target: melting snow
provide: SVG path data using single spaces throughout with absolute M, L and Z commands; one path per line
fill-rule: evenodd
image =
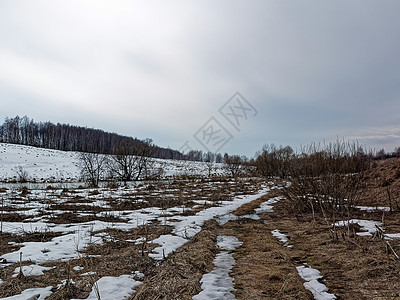
M 321 276 L 319 271 L 310 267 L 306 266 L 300 266 L 296 268 L 298 272 L 298 273 L 302 279 L 307 281 L 303 284 L 305 288 L 311 292 L 316 300 L 329 300 L 336 299 L 336 296 L 333 294 L 327 293 L 328 289 L 325 285 L 319 282 L 318 280 L 323 278 L 323 276 Z
M 382 207 L 376 206 L 378 207 L 361 206 L 357 206 L 355 207 L 359 209 L 359 210 L 366 211 L 383 211 L 388 212 L 390 211 L 390 207 Z
M 161 260 L 168 256 L 171 253 L 186 243 L 188 240 L 184 238 L 178 236 L 167 234 L 169 235 L 162 235 L 158 238 L 154 240 L 153 239 L 153 243 L 159 244 L 161 246 L 156 248 L 152 251 L 156 253 L 149 253 L 149 257 L 151 257 L 158 260 Z
M 50 287 L 42 288 L 34 288 L 28 289 L 22 292 L 21 294 L 8 297 L 4 298 L 1 299 L 4 300 L 43 300 L 48 297 L 52 294 L 52 286 L 48 286 Z
M 142 282 L 134 280 L 131 275 L 123 275 L 118 277 L 112 277 L 108 276 L 100 278 L 94 285 L 90 294 L 87 300 L 98 300 L 97 293 L 98 291 L 102 300 L 126 299 L 131 296 L 134 292 L 134 288 L 138 287 Z
M 391 239 L 395 238 L 399 238 L 400 240 L 400 233 L 396 233 L 392 234 L 385 234 L 385 237 Z
M 229 276 L 229 272 L 231 271 L 235 261 L 232 254 L 228 251 L 234 250 L 242 244 L 235 236 L 217 236 L 217 246 L 223 250 L 226 250 L 220 252 L 213 261 L 215 266 L 213 270 L 209 274 L 204 274 L 201 280 L 203 291 L 191 298 L 194 300 L 200 300 L 235 299 L 234 295 L 230 292 L 234 291 L 233 284 L 234 279 Z
M 235 221 L 239 219 L 245 219 L 260 220 L 260 217 L 256 214 L 250 214 L 239 216 L 234 215 L 233 213 L 228 213 L 230 214 L 227 214 L 217 217 L 216 220 L 219 225 L 222 226 L 229 222 L 230 221 Z
M 54 267 L 44 267 L 37 265 L 33 264 L 35 265 L 22 266 L 22 271 L 25 277 L 26 276 L 39 276 L 45 274 L 42 272 L 50 270 L 56 268 Z M 14 270 L 14 274 L 13 277 L 17 277 L 20 271 L 20 269 L 19 267 Z
M 294 246 L 289 243 L 289 240 L 287 236 L 279 231 L 280 230 L 274 230 L 270 232 L 273 234 L 272 235 L 278 239 L 283 243 L 285 247 L 289 247 L 290 248 Z
M 152 242 L 162 245 L 160 247 L 156 248 L 153 253 L 149 254 L 149 256 L 160 261 L 170 253 L 174 251 L 186 243 L 191 238 L 201 231 L 202 226 L 205 222 L 214 218 L 217 219 L 221 216 L 227 215 L 229 214 L 244 204 L 252 201 L 264 195 L 270 189 L 266 188 L 254 195 L 250 195 L 236 198 L 231 201 L 224 201 L 222 206 L 209 208 L 199 212 L 195 215 L 181 218 L 181 221 L 171 223 L 170 225 L 175 227 L 172 232 L 174 234 L 162 235 L 157 239 Z
M 274 204 L 278 202 L 283 198 L 281 197 L 274 197 L 261 204 L 260 207 L 255 209 L 256 214 L 258 214 L 268 212 L 274 212 L 272 203 L 273 204 Z
M 382 223 L 378 221 L 364 220 L 356 219 L 352 219 L 348 221 L 340 221 L 335 223 L 334 225 L 337 226 L 346 226 L 349 224 L 347 223 L 357 224 L 360 226 L 362 231 L 365 231 L 363 232 L 358 232 L 357 235 L 362 236 L 370 236 L 376 232 L 376 226 L 382 227 Z

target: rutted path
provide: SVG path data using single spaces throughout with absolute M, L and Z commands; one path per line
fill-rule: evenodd
M 235 211 L 217 219 L 218 223 L 214 220 L 207 221 L 199 234 L 162 262 L 156 271 L 154 276 L 146 279 L 131 299 L 148 299 L 156 296 L 160 299 L 171 299 L 175 298 L 186 299 L 257 299 L 273 298 L 288 299 L 298 298 L 305 299 L 312 297 L 310 292 L 305 289 L 303 280 L 299 275 L 296 268 L 300 263 L 292 260 L 289 253 L 290 249 L 273 236 L 270 224 L 265 224 L 262 214 L 273 212 L 272 205 L 280 200 L 278 192 L 273 191 L 239 207 Z M 235 247 L 224 250 L 224 245 L 220 245 L 223 238 L 234 241 Z M 260 208 L 257 212 L 261 218 L 254 217 L 256 208 Z

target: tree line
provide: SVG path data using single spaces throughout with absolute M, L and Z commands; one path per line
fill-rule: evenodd
M 6 143 L 17 144 L 66 151 L 73 151 L 103 154 L 110 154 L 114 153 L 116 147 L 122 143 L 129 143 L 132 147 L 137 148 L 146 147 L 147 140 L 140 140 L 135 138 L 124 136 L 114 133 L 106 132 L 102 130 L 73 125 L 48 122 L 36 122 L 32 119 L 26 116 L 22 117 L 17 116 L 13 118 L 6 117 L 3 124 L 0 127 L 0 142 Z M 205 162 L 209 162 L 224 163 L 228 156 L 227 152 L 223 155 L 220 153 L 204 152 L 200 150 L 192 150 L 185 154 L 173 149 L 160 147 L 154 145 L 153 158 L 185 160 Z
M 17 116 L 13 118 L 6 117 L 4 122 L 0 127 L 0 142 L 6 143 L 19 144 L 30 146 L 67 151 L 89 152 L 94 153 L 109 154 L 113 153 L 115 147 L 123 141 L 139 148 L 147 143 L 139 139 L 103 131 L 103 130 L 65 124 L 46 122 L 36 122 L 32 119 L 26 116 L 22 117 Z M 155 146 L 152 157 L 156 158 L 175 159 L 187 159 L 184 154 L 172 149 Z

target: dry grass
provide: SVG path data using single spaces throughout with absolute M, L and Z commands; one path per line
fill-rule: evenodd
M 200 280 L 203 274 L 212 270 L 212 262 L 217 252 L 215 244 L 216 238 L 216 224 L 214 220 L 206 223 L 202 231 L 197 235 L 188 243 L 180 248 L 172 254 L 155 269 L 152 275 L 146 278 L 143 284 L 137 290 L 131 299 L 191 299 L 193 295 L 198 294 L 201 290 Z
M 329 291 L 345 299 L 396 299 L 400 297 L 400 291 L 397 286 L 400 281 L 400 261 L 395 259 L 394 255 L 387 253 L 383 241 L 376 238 L 355 236 L 352 232 L 348 237 L 344 227 L 339 234 L 339 240 L 334 242 L 329 233 L 331 226 L 326 225 L 323 219 L 312 222 L 312 215 L 303 215 L 301 220 L 292 215 L 287 214 L 284 208 L 284 203 L 277 203 L 276 212 L 270 216 L 266 216 L 269 224 L 282 231 L 287 231 L 294 242 L 294 247 L 291 251 L 293 257 L 299 257 L 298 262 L 306 262 L 313 267 L 321 271 Z
M 364 179 L 367 185 L 366 193 L 362 199 L 363 203 L 374 206 L 391 206 L 395 210 L 400 211 L 400 159 L 396 158 L 375 162 L 372 169 L 364 173 Z
M 94 283 L 103 276 L 118 276 L 138 271 L 147 275 L 152 274 L 155 265 L 153 260 L 146 255 L 150 251 L 156 246 L 148 243 L 138 244 L 125 241 L 146 236 L 148 240 L 152 240 L 158 237 L 162 234 L 170 232 L 170 228 L 163 226 L 152 225 L 150 226 L 143 226 L 129 231 L 113 230 L 107 230 L 107 233 L 111 236 L 112 240 L 99 245 L 94 245 L 90 246 L 82 253 L 81 258 L 72 260 L 68 262 L 51 262 L 41 265 L 56 268 L 43 273 L 45 275 L 20 278 L 13 278 L 0 285 L 0 297 L 5 297 L 21 293 L 25 289 L 36 287 L 56 286 L 69 277 L 76 283 L 73 285 L 68 285 L 56 291 L 47 299 L 52 300 L 61 300 L 75 298 L 84 298 L 88 296 Z M 2 277 L 10 279 L 17 265 L 13 265 L 2 269 Z M 43 237 L 38 235 L 27 234 L 19 238 L 23 238 L 27 241 L 41 240 Z M 89 276 L 81 276 L 81 273 L 94 272 L 96 274 Z M 85 267 L 80 271 L 72 270 L 76 266 Z M 26 262 L 22 265 L 28 265 L 31 263 Z M 46 239 L 50 239 L 49 235 Z
M 235 279 L 235 288 L 238 290 L 234 293 L 238 299 L 309 299 L 309 294 L 305 290 L 295 268 L 295 264 L 291 261 L 291 257 L 288 249 L 282 247 L 271 234 L 270 229 L 262 223 L 258 221 L 250 221 L 240 224 L 236 222 L 229 222 L 226 227 L 225 234 L 229 235 L 234 234 L 243 244 L 236 252 L 234 256 L 236 263 L 230 275 Z
M 82 254 L 82 258 L 73 260 L 68 263 L 56 262 L 43 265 L 57 267 L 41 276 L 9 279 L 0 286 L 0 297 L 15 295 L 28 288 L 34 287 L 55 286 L 68 277 L 77 283 L 56 291 L 48 300 L 58 300 L 87 297 L 95 281 L 104 276 L 118 276 L 138 271 L 146 275 L 145 279 L 131 299 L 190 299 L 201 291 L 200 279 L 213 269 L 213 261 L 218 251 L 215 244 L 217 235 L 234 235 L 244 244 L 233 252 L 236 263 L 230 275 L 235 281 L 235 296 L 239 299 L 312 299 L 311 293 L 306 291 L 295 267 L 305 263 L 319 270 L 324 277 L 323 281 L 331 292 L 343 299 L 400 299 L 400 263 L 392 253 L 388 253 L 382 239 L 356 236 L 352 230 L 349 235 L 346 229 L 338 229 L 339 239 L 334 241 L 330 234 L 331 225 L 318 213 L 314 219 L 311 213 L 294 214 L 288 213 L 286 199 L 274 205 L 275 212 L 260 214 L 261 220 L 239 219 L 219 227 L 215 221 L 207 222 L 200 233 L 158 265 L 146 255 L 156 246 L 149 243 L 137 244 L 127 241 L 145 237 L 151 241 L 163 234 L 170 233 L 171 227 L 161 225 L 157 222 L 128 231 L 106 230 L 111 239 L 100 245 L 91 245 Z M 211 184 L 207 181 L 192 180 L 184 182 L 171 182 L 161 186 L 149 186 L 135 194 L 125 195 L 119 200 L 112 200 L 114 207 L 142 205 L 137 200 L 143 198 L 150 201 L 146 205 L 154 205 L 166 208 L 183 204 L 187 207 L 194 206 L 193 200 L 212 200 L 228 199 L 234 195 L 251 194 L 260 182 L 236 183 L 220 180 Z M 398 172 L 393 166 L 381 165 L 366 175 L 368 189 L 365 194 L 370 196 L 359 205 L 372 205 L 383 206 L 388 204 L 387 199 L 375 200 L 376 190 L 384 192 L 387 186 L 382 186 L 378 178 L 383 178 L 385 173 L 395 177 Z M 354 210 L 351 217 L 379 221 L 383 219 L 385 232 L 390 233 L 400 232 L 400 212 L 370 212 Z M 267 195 L 244 205 L 234 212 L 237 216 L 253 214 L 255 209 L 270 198 L 281 195 L 281 190 L 273 190 Z M 276 228 L 285 233 L 291 238 L 293 248 L 284 247 L 270 232 Z M 0 255 L 17 249 L 7 242 L 16 241 L 16 236 L 1 235 Z M 37 233 L 21 237 L 17 242 L 28 241 L 49 240 L 54 236 Z M 70 211 L 59 216 L 60 223 L 83 220 L 65 206 Z M 10 278 L 16 265 L 1 269 L 1 278 Z M 400 183 L 396 178 L 388 185 L 395 192 Z M 400 255 L 400 243 L 391 241 L 393 247 Z M 93 276 L 83 277 L 79 275 L 88 272 L 96 272 Z M 84 271 L 73 271 L 74 266 L 84 266 Z M 205 206 L 198 206 L 196 210 L 188 211 L 190 215 Z M 166 197 L 153 194 L 163 190 Z

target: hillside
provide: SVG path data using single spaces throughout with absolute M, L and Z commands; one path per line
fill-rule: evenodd
M 153 144 L 151 139 L 141 140 L 132 137 L 104 131 L 100 129 L 89 128 L 75 125 L 46 122 L 36 122 L 27 116 L 21 117 L 17 116 L 13 118 L 5 118 L 4 123 L 0 125 L 0 142 L 24 145 L 29 146 L 66 151 L 76 151 L 108 154 L 113 152 L 119 143 L 128 141 L 132 145 L 139 148 L 149 142 L 154 148 L 153 157 L 158 158 L 168 158 L 181 159 L 185 158 L 183 154 L 178 151 L 167 148 L 160 147 Z
M 21 166 L 28 174 L 30 181 L 42 182 L 46 181 L 67 182 L 71 182 L 79 180 L 80 176 L 80 169 L 78 165 L 78 152 L 54 150 L 14 144 L 0 143 L 0 181 L 6 181 L 8 182 L 17 180 L 17 171 Z M 154 159 L 155 163 L 153 169 L 163 168 L 165 177 L 176 175 L 181 175 L 208 174 L 207 166 L 201 162 L 196 162 L 161 159 Z M 222 164 L 215 164 L 215 173 L 219 174 L 223 173 Z

